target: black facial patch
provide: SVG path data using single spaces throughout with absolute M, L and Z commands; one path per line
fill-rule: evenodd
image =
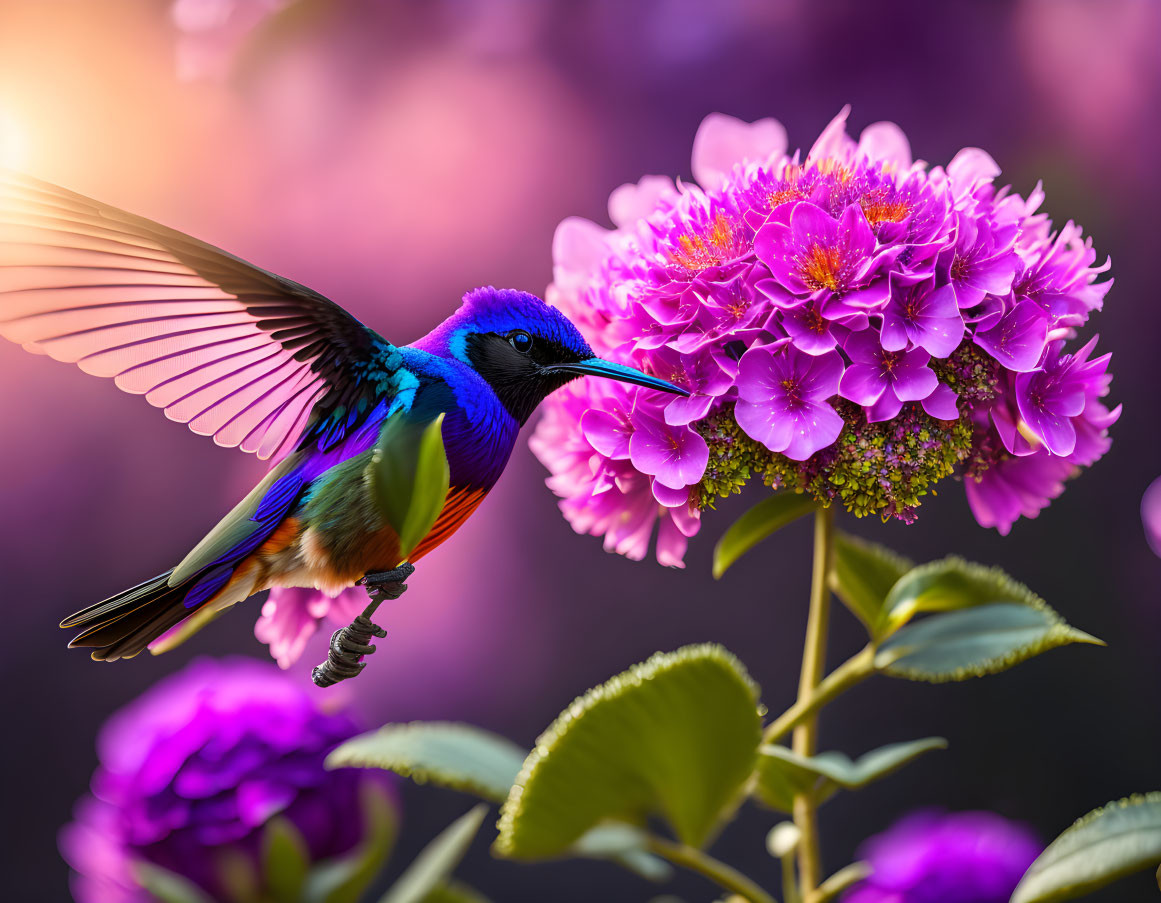
M 556 389 L 575 379 L 577 375 L 559 372 L 545 373 L 542 368 L 556 364 L 575 363 L 581 359 L 576 353 L 559 344 L 535 336 L 531 350 L 525 354 L 514 348 L 507 336 L 495 333 L 476 333 L 466 336 L 466 353 L 472 366 L 491 386 L 507 410 L 519 423 L 524 424 L 544 398 Z

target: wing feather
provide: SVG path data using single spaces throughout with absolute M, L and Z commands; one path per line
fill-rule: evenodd
M 285 455 L 307 424 L 316 405 L 335 408 L 351 394 L 360 369 L 392 347 L 324 296 L 175 230 L 32 178 L 0 170 L 0 336 L 99 376 L 112 378 L 121 390 L 142 396 L 169 416 L 223 445 L 255 453 L 261 458 Z

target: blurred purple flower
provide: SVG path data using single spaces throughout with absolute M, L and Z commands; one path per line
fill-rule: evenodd
M 99 766 L 92 779 L 92 793 L 77 804 L 74 821 L 61 831 L 60 850 L 74 870 L 71 887 L 77 903 L 142 903 L 152 899 L 135 878 L 135 863 L 145 862 L 184 876 L 216 900 L 232 900 L 229 876 L 246 870 L 260 887 L 262 828 L 274 815 L 283 817 L 300 833 L 312 861 L 340 855 L 354 848 L 364 837 L 361 797 L 386 789 L 381 773 L 347 769 L 324 771 L 325 754 L 358 731 L 354 720 L 345 713 L 324 711 L 303 685 L 268 665 L 241 658 L 220 660 L 200 659 L 156 685 L 110 718 L 98 738 Z
M 608 201 L 613 230 L 574 217 L 560 224 L 554 242 L 554 279 L 546 295 L 576 321 L 599 354 L 675 380 L 694 390 L 690 399 L 672 399 L 632 386 L 600 387 L 590 380 L 550 398 L 532 444 L 574 529 L 606 536 L 606 547 L 640 558 L 658 521 L 683 510 L 664 531 L 672 538 L 662 556 L 670 561 L 700 521 L 692 516 L 756 475 L 773 488 L 790 488 L 855 512 L 912 521 L 931 484 L 954 474 L 964 478 L 976 519 L 1005 533 L 1019 516 L 1033 517 L 1059 493 L 1062 481 L 1099 458 L 1108 447 L 1107 429 L 1120 415 L 1101 401 L 1108 391 L 1107 356 L 1087 363 L 1092 346 L 1073 356 L 1063 350 L 1109 290 L 1090 242 L 1071 221 L 1054 232 L 1039 185 L 1025 197 L 994 183 L 1001 170 L 982 149 L 965 148 L 944 168 L 913 160 L 907 137 L 892 123 L 874 123 L 856 140 L 846 135 L 846 109 L 827 126 L 806 155 L 788 155 L 785 132 L 773 119 L 747 124 L 716 113 L 706 118 L 694 139 L 692 169 L 701 186 L 652 175 L 615 190 Z
M 1152 482 L 1143 495 L 1141 503 L 1141 513 L 1147 541 L 1155 554 L 1161 557 L 1161 477 Z
M 844 903 L 1006 903 L 1024 873 L 1043 848 L 1028 828 L 988 812 L 943 813 L 923 810 L 903 818 L 885 832 L 866 841 L 858 856 L 873 867 L 872 875 L 842 896 Z
M 1140 192 L 1145 185 L 1157 185 L 1155 160 L 1161 134 L 1155 114 L 1161 82 L 1161 56 L 1156 51 L 1155 35 L 1161 30 L 1161 6 L 1151 0 L 1121 0 L 1095 4 L 1086 0 L 1022 0 L 1015 8 L 1010 33 L 1015 49 L 1014 58 L 1025 71 L 1034 105 L 1044 126 L 1053 130 L 1072 153 L 1083 152 L 1095 170 L 1105 174 L 1109 182 L 1118 182 L 1129 191 Z M 1094 35 L 1099 35 L 1100 52 L 1094 52 Z M 1109 168 L 1107 161 L 1115 158 L 1118 164 Z

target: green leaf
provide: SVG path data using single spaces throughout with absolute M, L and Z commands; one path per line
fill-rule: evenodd
M 479 830 L 488 809 L 486 804 L 481 803 L 455 821 L 423 849 L 395 883 L 381 899 L 379 903 L 421 903 L 429 893 L 445 882 L 467 851 Z
M 736 658 L 717 645 L 700 645 L 654 656 L 577 699 L 537 741 L 503 807 L 495 849 L 499 855 L 523 859 L 539 859 L 562 855 L 587 831 L 606 819 L 639 824 L 652 814 L 664 816 L 681 842 L 699 847 L 707 841 L 723 816 L 738 802 L 744 784 L 755 765 L 761 732 L 756 686 Z
M 814 510 L 817 505 L 809 496 L 788 491 L 778 492 L 754 505 L 727 529 L 714 548 L 713 567 L 713 576 L 718 579 L 744 554 L 764 539 L 783 527 Z
M 834 558 L 830 579 L 831 587 L 840 599 L 864 624 L 874 636 L 882 614 L 885 600 L 895 583 L 914 566 L 913 562 L 882 546 L 836 530 L 834 548 Z
M 143 860 L 137 860 L 131 864 L 131 871 L 137 882 L 152 896 L 162 903 L 213 903 L 212 898 L 185 877 Z
M 1161 793 L 1155 792 L 1145 795 L 1138 795 L 1112 803 L 1083 817 L 1051 843 L 1029 868 L 1011 898 L 1011 903 L 1052 903 L 1077 897 L 1098 889 L 1123 876 L 1158 865 L 1161 861 Z
M 394 803 L 387 790 L 374 780 L 364 780 L 360 788 L 364 828 L 363 841 L 346 855 L 316 865 L 309 872 L 303 897 L 306 903 L 356 903 L 387 862 L 398 831 L 398 815 Z
M 851 790 L 859 789 L 894 772 L 929 750 L 946 748 L 947 742 L 943 738 L 930 737 L 918 740 L 891 744 L 866 753 L 855 761 L 840 752 L 825 752 L 812 757 L 804 757 L 783 746 L 769 745 L 761 747 L 755 791 L 761 801 L 778 811 L 793 812 L 793 796 L 802 793 L 814 793 L 821 803 L 840 788 Z
M 504 802 L 528 754 L 525 750 L 503 737 L 467 724 L 448 722 L 414 722 L 389 726 L 358 736 L 340 746 L 327 757 L 326 767 L 376 767 L 392 771 L 421 783 L 427 782 L 472 794 L 491 801 Z M 596 827 L 581 837 L 570 851 L 573 855 L 612 860 L 632 871 L 652 880 L 662 880 L 672 872 L 668 864 L 644 849 L 643 834 L 629 826 L 612 824 Z
M 444 505 L 450 482 L 450 474 L 442 437 L 443 413 L 427 424 L 410 421 L 406 412 L 399 412 L 391 417 L 384 426 L 367 471 L 372 494 L 385 519 L 399 537 L 401 561 L 406 560 L 434 525 Z
M 820 787 L 824 780 L 818 771 L 811 767 L 809 758 L 798 754 L 785 747 L 774 745 L 761 746 L 756 772 L 757 780 L 754 787 L 754 795 L 768 807 L 786 813 L 792 813 L 794 798 L 799 795 L 812 793 Z
M 301 834 L 293 824 L 283 817 L 277 816 L 268 821 L 264 827 L 262 841 L 263 882 L 274 903 L 299 903 L 302 894 L 310 864 L 309 850 Z
M 674 871 L 669 863 L 647 851 L 647 834 L 639 828 L 626 824 L 608 823 L 589 829 L 570 849 L 570 854 L 597 859 L 609 859 L 640 876 L 652 881 L 659 882 L 668 880 Z
M 438 885 L 424 897 L 422 903 L 489 903 L 489 899 L 468 885 L 452 880 Z
M 891 676 L 935 683 L 961 680 L 999 672 L 1052 648 L 1075 642 L 1102 644 L 1099 640 L 1068 625 L 1042 601 L 1035 599 L 1036 604 L 997 603 L 936 615 L 901 629 L 879 646 L 874 661 L 875 668 Z
M 845 755 L 835 752 L 825 753 L 814 757 L 814 763 L 819 770 L 842 787 L 849 790 L 859 789 L 893 773 L 920 756 L 930 751 L 947 748 L 947 741 L 940 737 L 929 737 L 916 740 L 889 744 L 866 753 L 853 762 Z
M 421 783 L 428 782 L 473 794 L 491 801 L 503 802 L 515 780 L 527 754 L 522 748 L 500 736 L 467 724 L 446 722 L 413 722 L 408 724 L 387 725 L 379 730 L 360 735 L 342 744 L 327 757 L 326 768 L 347 766 L 374 767 L 390 770 Z
M 876 636 L 881 638 L 900 628 L 918 614 L 966 609 L 992 603 L 1008 602 L 1034 606 L 1043 604 L 1042 600 L 1026 586 L 1014 580 L 1000 569 L 967 562 L 955 555 L 912 568 L 892 586 L 886 596 L 875 630 Z

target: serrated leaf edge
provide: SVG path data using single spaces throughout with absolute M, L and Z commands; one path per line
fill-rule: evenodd
M 883 637 L 883 631 L 893 632 L 908 623 L 915 614 L 914 610 L 908 611 L 902 619 L 891 617 L 892 610 L 888 604 L 899 587 L 906 581 L 922 578 L 931 572 L 947 570 L 953 571 L 971 579 L 984 581 L 989 580 L 997 584 L 1001 593 L 1006 592 L 1010 597 L 991 600 L 997 602 L 1008 602 L 1046 608 L 1059 619 L 1059 615 L 1040 597 L 1026 585 L 1016 580 L 1001 568 L 968 561 L 956 554 L 911 567 L 892 587 L 883 601 L 883 623 L 876 625 L 877 635 Z
M 889 660 L 885 657 L 880 662 L 881 652 L 876 655 L 875 666 L 876 670 L 889 676 L 933 684 L 958 682 L 999 673 L 1038 655 L 1064 645 L 1078 643 L 1105 646 L 1105 642 L 1070 625 L 1044 601 L 1025 587 L 1029 597 L 1027 603 L 1008 600 L 936 614 L 953 614 L 985 608 L 990 604 L 1002 604 L 1023 605 L 1047 615 L 1050 623 L 1041 639 L 1037 642 L 1020 647 L 973 668 L 959 668 L 945 674 L 936 675 L 919 669 L 898 666 L 896 662 L 907 655 L 906 647 L 898 651 L 897 658 Z
M 540 763 L 546 759 L 562 735 L 597 703 L 620 696 L 631 688 L 639 686 L 686 661 L 699 659 L 716 660 L 728 666 L 741 678 L 750 691 L 755 704 L 758 705 L 759 689 L 742 662 L 734 655 L 718 644 L 704 643 L 684 646 L 672 652 L 656 652 L 645 661 L 634 665 L 576 698 L 537 739 L 500 810 L 500 817 L 497 823 L 498 835 L 493 845 L 494 851 L 501 856 L 511 856 L 513 852 L 511 837 L 523 794 L 529 782 L 533 780 Z
M 1035 877 L 1043 872 L 1036 870 L 1037 865 L 1046 854 L 1063 841 L 1103 817 L 1113 812 L 1145 804 L 1161 804 L 1161 791 L 1154 791 L 1143 794 L 1139 793 L 1105 804 L 1077 819 L 1050 843 L 1024 875 L 1011 898 L 1015 901 L 1020 888 L 1029 877 Z M 1109 883 L 1136 870 L 1129 870 L 1109 875 Z M 1070 850 L 1062 855 L 1069 856 L 1076 851 Z M 1057 864 L 1060 860 L 1047 864 L 1044 868 Z M 1091 888 L 1087 887 L 1080 892 L 1085 893 Z M 1102 885 L 1092 885 L 1091 889 L 1095 889 Z M 1069 897 L 1057 897 L 1054 899 L 1066 899 Z
M 449 780 L 444 772 L 437 772 L 425 767 L 396 762 L 387 757 L 356 756 L 343 751 L 347 745 L 363 739 L 370 739 L 386 731 L 401 734 L 409 731 L 424 732 L 432 728 L 466 728 L 480 732 L 499 745 L 508 743 L 516 754 L 525 758 L 527 754 L 523 748 L 502 736 L 463 722 L 418 720 L 404 723 L 392 724 L 354 736 L 332 751 L 324 761 L 324 767 L 328 770 L 345 767 L 368 768 L 387 770 L 418 783 L 431 783 L 437 786 L 468 793 L 495 802 L 502 802 L 504 798 L 499 798 L 480 782 L 470 780 Z M 386 765 L 382 762 L 392 762 Z

